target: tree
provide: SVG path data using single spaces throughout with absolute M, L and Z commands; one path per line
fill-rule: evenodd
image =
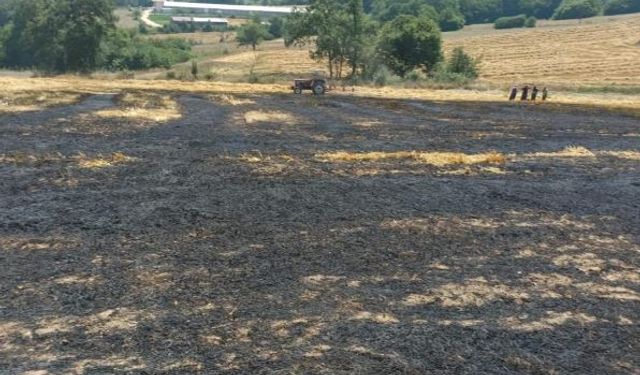
M 467 23 L 482 23 L 493 22 L 496 18 L 501 16 L 503 8 L 502 0 L 460 0 L 460 9 Z
M 400 15 L 423 16 L 428 16 L 438 22 L 442 30 L 448 31 L 461 29 L 465 23 L 465 18 L 460 11 L 460 4 L 458 0 L 376 0 L 373 4 L 372 11 L 373 17 L 381 22 L 388 22 Z M 478 2 L 493 1 L 502 1 L 500 0 L 473 0 Z
M 348 63 L 351 67 L 351 76 L 355 78 L 359 66 L 363 63 L 363 59 L 367 42 L 367 21 L 365 18 L 363 4 L 362 0 L 347 0 L 347 4 L 346 13 L 348 21 L 344 25 L 343 31 L 346 37 L 346 44 L 345 57 Z
M 554 12 L 558 7 L 562 0 L 520 0 L 518 12 L 521 13 L 533 16 L 539 19 L 543 18 L 546 19 L 551 18 Z
M 599 0 L 564 0 L 556 10 L 553 16 L 554 19 L 578 19 L 596 16 L 601 12 L 601 5 Z
M 351 67 L 351 75 L 354 76 L 361 72 L 366 56 L 368 45 L 372 43 L 374 32 L 371 24 L 365 14 L 362 0 L 350 0 L 346 1 L 332 0 L 313 0 L 305 12 L 296 12 L 287 17 L 285 24 L 285 43 L 288 47 L 292 45 L 301 46 L 311 44 L 316 47 L 310 52 L 311 57 L 319 61 L 327 61 L 330 77 L 342 77 L 342 69 L 345 64 Z
M 283 18 L 279 17 L 274 17 L 269 20 L 269 25 L 268 32 L 275 38 L 281 38 L 283 35 L 284 22 Z
M 433 20 L 427 17 L 416 17 L 403 15 L 386 24 L 382 28 L 377 46 L 378 53 L 384 63 L 399 76 L 403 77 L 409 72 L 417 68 L 421 69 L 428 73 L 442 58 L 441 47 L 442 43 L 440 30 Z
M 266 39 L 268 39 L 272 36 L 268 32 L 265 26 L 254 21 L 246 24 L 240 27 L 237 32 L 236 36 L 239 46 L 251 46 L 255 52 L 257 45 Z
M 13 26 L 6 44 L 7 57 L 4 64 L 11 66 L 34 66 L 48 71 L 59 72 L 69 71 L 86 72 L 96 69 L 101 44 L 111 30 L 115 28 L 114 6 L 110 0 L 25 0 L 15 3 L 12 21 Z
M 451 8 L 445 8 L 440 14 L 439 25 L 442 31 L 453 31 L 458 30 L 463 28 L 465 23 L 465 19 L 460 12 Z
M 111 28 L 115 28 L 114 6 L 111 0 L 72 0 L 62 1 L 58 0 L 59 6 L 56 13 L 61 21 L 62 31 L 60 37 L 62 41 L 63 48 L 64 70 L 88 72 L 96 68 L 100 45 Z
M 381 22 L 388 22 L 401 15 L 428 16 L 435 20 L 439 19 L 438 13 L 434 7 L 430 5 L 424 0 L 397 0 L 390 2 L 383 0 L 379 0 L 373 3 L 372 14 L 375 19 Z
M 12 30 L 12 24 L 8 24 L 3 27 L 0 27 L 0 62 L 4 61 L 5 57 L 6 57 L 5 52 L 5 46 L 11 34 Z

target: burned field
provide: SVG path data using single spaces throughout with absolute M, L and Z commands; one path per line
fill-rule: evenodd
M 78 103 L 0 116 L 0 374 L 213 374 L 217 373 L 312 374 L 631 374 L 640 372 L 640 120 L 593 109 L 495 104 L 405 101 L 332 96 L 320 99 L 279 95 L 177 95 L 135 92 L 84 97 Z

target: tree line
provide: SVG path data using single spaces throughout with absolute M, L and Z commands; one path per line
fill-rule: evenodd
M 494 23 L 498 18 L 522 15 L 539 19 L 565 19 L 590 17 L 602 14 L 609 15 L 640 12 L 640 0 L 363 0 L 363 11 L 377 21 L 386 22 L 402 14 L 415 16 L 421 14 L 427 14 L 438 22 L 441 30 L 448 31 L 460 29 L 466 24 L 487 23 Z M 192 0 L 196 2 L 212 3 L 247 4 L 266 5 L 305 5 L 314 4 L 312 0 Z

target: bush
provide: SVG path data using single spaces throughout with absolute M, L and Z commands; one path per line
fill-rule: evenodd
M 528 28 L 532 28 L 536 27 L 537 21 L 538 20 L 534 17 L 530 17 L 526 19 L 524 26 Z
M 471 79 L 462 74 L 448 71 L 447 66 L 440 64 L 434 71 L 430 77 L 431 82 L 441 84 L 445 84 L 441 87 L 458 87 L 463 86 L 469 83 Z
M 133 79 L 135 78 L 135 74 L 133 72 L 126 70 L 122 70 L 124 71 L 121 71 L 115 76 L 119 79 Z
M 628 13 L 640 12 L 640 1 L 636 0 L 610 0 L 605 3 L 604 10 L 604 14 L 607 15 L 625 14 Z
M 381 87 L 385 86 L 389 83 L 391 79 L 393 74 L 392 73 L 386 66 L 382 65 L 377 68 L 372 77 L 372 81 L 376 86 Z
M 508 17 L 503 17 L 499 18 L 495 21 L 494 28 L 496 29 L 500 29 L 519 28 L 524 27 L 527 20 L 527 16 L 523 14 L 518 16 Z
M 404 77 L 409 81 L 413 82 L 417 82 L 424 78 L 424 74 L 420 74 L 422 73 L 418 70 L 414 70 L 410 72 Z
M 478 64 L 478 60 L 465 53 L 463 47 L 458 47 L 454 49 L 446 67 L 447 72 L 454 74 L 458 74 L 470 79 L 474 79 L 478 77 L 479 73 Z
M 212 81 L 216 79 L 216 74 L 214 70 L 212 69 L 204 75 L 205 80 L 210 81 Z
M 260 80 L 257 74 L 252 70 L 251 70 L 248 77 L 248 83 L 252 84 L 256 84 L 260 82 Z
M 186 41 L 181 39 L 152 40 L 140 38 L 135 32 L 119 30 L 111 34 L 101 48 L 101 66 L 109 70 L 135 70 L 162 67 L 168 69 L 172 66 L 178 63 L 188 61 L 191 56 L 191 45 Z
M 166 74 L 166 79 L 171 80 L 177 79 L 176 78 L 176 73 L 173 71 L 168 71 Z
M 581 19 L 596 16 L 600 13 L 601 7 L 599 0 L 564 0 L 556 10 L 554 13 L 553 18 L 558 20 L 567 19 Z

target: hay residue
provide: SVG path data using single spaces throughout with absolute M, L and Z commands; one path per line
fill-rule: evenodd
M 470 154 L 451 152 L 429 152 L 411 151 L 389 152 L 366 152 L 362 153 L 342 151 L 340 152 L 316 154 L 316 159 L 325 162 L 355 163 L 358 162 L 380 162 L 405 161 L 431 165 L 436 166 L 441 166 L 457 164 L 502 164 L 506 163 L 507 159 L 503 154 L 496 152 L 491 152 L 476 154 Z
M 16 167 L 39 167 L 47 165 L 75 165 L 81 168 L 90 169 L 97 169 L 111 167 L 129 162 L 135 160 L 135 158 L 128 156 L 121 152 L 116 152 L 104 155 L 98 154 L 91 156 L 81 152 L 71 156 L 66 156 L 60 153 L 36 153 L 15 152 L 6 154 L 0 154 L 0 164 L 10 164 Z
M 553 152 L 539 152 L 531 154 L 528 156 L 539 157 L 547 157 L 568 158 L 592 158 L 596 156 L 596 154 L 590 150 L 585 147 L 579 146 L 569 146 L 559 151 Z
M 221 104 L 235 106 L 246 105 L 250 105 L 256 103 L 250 99 L 243 98 L 229 94 L 220 94 L 218 95 L 212 95 L 208 98 L 213 102 L 217 104 Z
M 115 99 L 117 107 L 98 111 L 95 114 L 100 117 L 107 118 L 123 118 L 161 122 L 165 122 L 178 119 L 182 116 L 177 103 L 171 96 L 154 93 L 134 92 L 129 92 L 118 95 Z
M 538 152 L 523 155 L 529 158 L 588 158 L 607 157 L 607 156 L 621 159 L 632 160 L 640 160 L 640 151 L 632 150 L 591 150 L 582 146 L 569 146 L 559 151 L 551 152 Z
M 24 92 L 16 91 L 8 91 L 6 92 L 0 92 L 0 113 L 7 113 L 20 112 L 35 111 L 50 107 L 74 104 L 82 98 L 82 94 L 75 92 L 54 91 L 50 92 L 46 91 L 28 91 Z
M 295 121 L 295 117 L 291 114 L 279 111 L 250 111 L 245 113 L 244 117 L 246 124 L 253 124 L 265 122 L 272 123 L 278 123 L 293 124 Z

